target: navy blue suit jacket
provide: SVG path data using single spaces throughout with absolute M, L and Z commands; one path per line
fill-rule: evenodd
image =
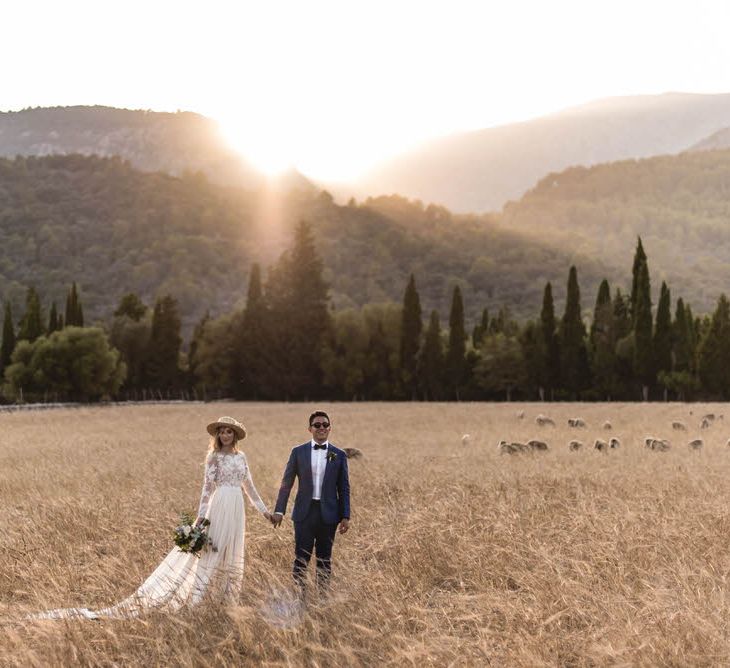
M 323 522 L 327 524 L 338 524 L 341 520 L 350 518 L 350 494 L 347 458 L 343 451 L 329 443 L 327 453 L 326 465 L 321 489 L 320 506 Z M 313 498 L 313 479 L 311 467 L 311 441 L 293 448 L 283 476 L 274 512 L 285 513 L 288 500 L 296 477 L 298 480 L 298 486 L 292 517 L 293 522 L 303 521 L 307 516 Z

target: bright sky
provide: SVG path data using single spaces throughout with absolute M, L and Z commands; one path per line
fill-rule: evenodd
M 4 0 L 0 17 L 0 111 L 36 106 L 94 104 L 167 111 L 190 110 L 218 119 L 227 137 L 253 163 L 270 172 L 292 165 L 313 178 L 344 181 L 356 177 L 379 161 L 435 136 L 523 120 L 602 97 L 667 92 L 730 92 L 730 2 L 724 0 L 488 0 L 476 1 L 320 0 L 200 1 L 178 0 Z

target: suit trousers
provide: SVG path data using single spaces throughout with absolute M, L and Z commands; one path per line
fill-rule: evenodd
M 316 570 L 318 582 L 323 585 L 328 584 L 331 573 L 331 556 L 337 525 L 324 523 L 322 519 L 320 501 L 312 500 L 306 519 L 294 523 L 295 537 L 295 558 L 293 568 L 293 577 L 298 584 L 303 586 L 306 569 L 312 554 L 316 554 Z

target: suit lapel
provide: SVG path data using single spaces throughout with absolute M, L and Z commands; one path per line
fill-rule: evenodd
M 303 481 L 307 481 L 310 487 L 313 488 L 313 479 L 311 463 L 311 444 L 303 444 L 301 450 L 301 468 Z
M 332 470 L 335 465 L 336 461 L 330 461 L 330 453 L 334 454 L 334 452 L 331 448 L 331 443 L 330 448 L 327 452 L 325 469 L 322 481 L 322 490 L 324 491 L 326 482 Z

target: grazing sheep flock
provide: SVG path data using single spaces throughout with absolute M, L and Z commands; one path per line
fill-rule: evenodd
M 501 439 L 497 447 L 499 454 L 520 454 L 550 451 L 550 446 L 547 441 L 533 439 L 525 442 Z M 646 436 L 644 440 L 644 448 L 656 452 L 668 452 L 672 447 L 672 443 L 666 438 L 661 438 L 654 436 Z M 618 450 L 621 446 L 621 440 L 615 436 L 607 440 L 600 438 L 593 438 L 593 450 L 604 453 L 610 450 Z M 705 431 L 724 418 L 722 414 L 708 413 L 701 418 L 699 428 Z M 556 424 L 554 419 L 540 412 L 534 419 L 535 424 L 540 427 L 550 426 L 555 428 Z M 580 417 L 572 417 L 567 419 L 568 428 L 588 429 L 588 424 L 586 420 Z M 688 450 L 695 452 L 701 452 L 706 443 L 701 437 L 687 441 Z M 576 452 L 584 448 L 584 441 L 572 439 L 567 443 L 568 452 Z M 689 431 L 686 423 L 680 420 L 673 420 L 669 425 L 674 432 Z M 611 420 L 605 420 L 601 425 L 602 430 L 608 431 L 614 429 Z M 525 411 L 521 410 L 516 413 L 518 420 L 525 420 Z M 462 437 L 462 444 L 468 445 L 471 437 L 467 434 Z M 730 438 L 725 445 L 730 449 Z M 693 411 L 688 411 L 691 416 Z

